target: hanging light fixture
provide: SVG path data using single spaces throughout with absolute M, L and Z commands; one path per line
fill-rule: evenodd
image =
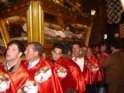
M 63 2 L 65 1 L 61 0 L 51 0 L 55 3 L 61 5 L 63 5 Z
M 124 0 L 120 0 L 120 1 L 122 5 L 123 11 L 124 9 Z
M 96 10 L 92 9 L 91 12 L 91 16 L 94 16 L 96 14 Z

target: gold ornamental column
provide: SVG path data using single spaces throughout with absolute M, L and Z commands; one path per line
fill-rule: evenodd
M 6 48 L 7 46 L 7 45 L 10 39 L 9 34 L 7 30 L 6 24 L 5 20 L 1 19 L 0 22 L 0 31 L 4 45 Z
M 34 41 L 39 42 L 43 45 L 44 43 L 44 15 L 43 10 L 40 4 L 40 1 L 30 1 L 30 3 L 27 13 L 27 24 L 28 38 L 29 43 L 30 42 Z

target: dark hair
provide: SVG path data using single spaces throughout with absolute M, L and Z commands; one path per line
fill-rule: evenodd
M 83 47 L 82 46 L 80 42 L 76 42 L 76 41 L 72 43 L 72 47 L 74 45 L 79 45 L 79 47 Z
M 52 49 L 58 48 L 62 50 L 62 54 L 67 54 L 68 49 L 67 46 L 63 45 L 65 44 L 60 43 L 56 43 L 54 44 Z
M 12 45 L 13 44 L 17 45 L 19 52 L 23 52 L 22 53 L 24 56 L 24 52 L 25 48 L 24 45 L 21 41 L 17 40 L 13 40 L 9 42 L 7 46 L 8 47 Z
M 117 49 L 118 49 L 122 48 L 121 41 L 120 39 L 113 39 L 111 43 L 111 46 Z
M 43 52 L 44 54 L 44 49 L 42 45 L 38 42 L 31 42 L 27 45 L 33 45 L 34 47 L 34 51 L 37 51 L 39 56 L 42 56 Z

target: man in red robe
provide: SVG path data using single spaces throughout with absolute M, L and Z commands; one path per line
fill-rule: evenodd
M 25 51 L 25 55 L 26 61 L 25 59 L 24 64 L 29 73 L 31 77 L 31 79 L 29 80 L 36 82 L 36 83 L 38 87 L 38 92 L 35 93 L 63 93 L 61 86 L 57 77 L 58 76 L 53 75 L 54 71 L 52 69 L 51 65 L 47 62 L 43 56 L 44 51 L 42 45 L 40 43 L 36 42 L 32 42 L 30 43 L 29 43 Z
M 26 69 L 21 64 L 22 60 L 21 62 L 21 56 L 23 55 L 24 49 L 23 45 L 20 41 L 16 40 L 12 41 L 8 44 L 8 45 L 5 58 L 5 61 L 1 68 L 0 75 L 0 93 L 19 93 L 19 91 L 23 85 L 29 77 L 29 75 Z
M 81 76 L 81 72 L 79 68 L 69 57 L 65 56 L 65 52 L 68 52 L 64 50 L 67 48 L 63 47 L 65 46 L 61 44 L 57 44 L 53 47 L 52 54 L 53 61 L 52 61 L 56 69 L 56 67 L 58 67 L 57 74 L 61 81 L 61 83 L 64 93 L 67 93 L 65 92 L 70 93 L 71 91 L 75 92 L 74 91 L 77 93 L 83 93 L 85 91 L 85 87 L 84 80 Z
M 100 54 L 98 58 L 101 64 L 103 64 L 101 63 L 105 61 L 103 60 L 106 60 L 109 55 L 107 52 L 107 47 L 104 43 L 102 46 L 101 44 L 100 50 Z
M 89 84 L 93 84 L 97 82 L 101 82 L 102 81 L 104 77 L 102 68 L 99 61 L 98 60 L 93 54 L 92 49 L 90 48 L 88 48 L 85 59 L 86 61 L 86 67 L 88 68 L 89 80 Z

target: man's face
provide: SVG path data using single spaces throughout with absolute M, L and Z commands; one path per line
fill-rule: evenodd
M 25 56 L 26 60 L 31 61 L 35 60 L 38 56 L 37 52 L 34 50 L 34 45 L 31 44 L 27 46 L 25 52 Z
M 13 61 L 17 59 L 21 56 L 17 46 L 16 44 L 10 44 L 12 45 L 8 46 L 6 53 L 6 57 L 5 57 L 7 62 Z
M 57 61 L 62 55 L 62 50 L 58 48 L 54 48 L 52 51 L 52 56 L 53 60 Z
M 72 47 L 72 51 L 74 55 L 79 55 L 80 53 L 80 46 L 78 44 L 74 44 Z
M 89 48 L 88 47 L 86 55 L 88 56 L 92 56 L 93 54 L 92 50 L 93 49 Z
M 107 47 L 104 45 L 102 45 L 100 49 L 101 52 L 105 52 Z

